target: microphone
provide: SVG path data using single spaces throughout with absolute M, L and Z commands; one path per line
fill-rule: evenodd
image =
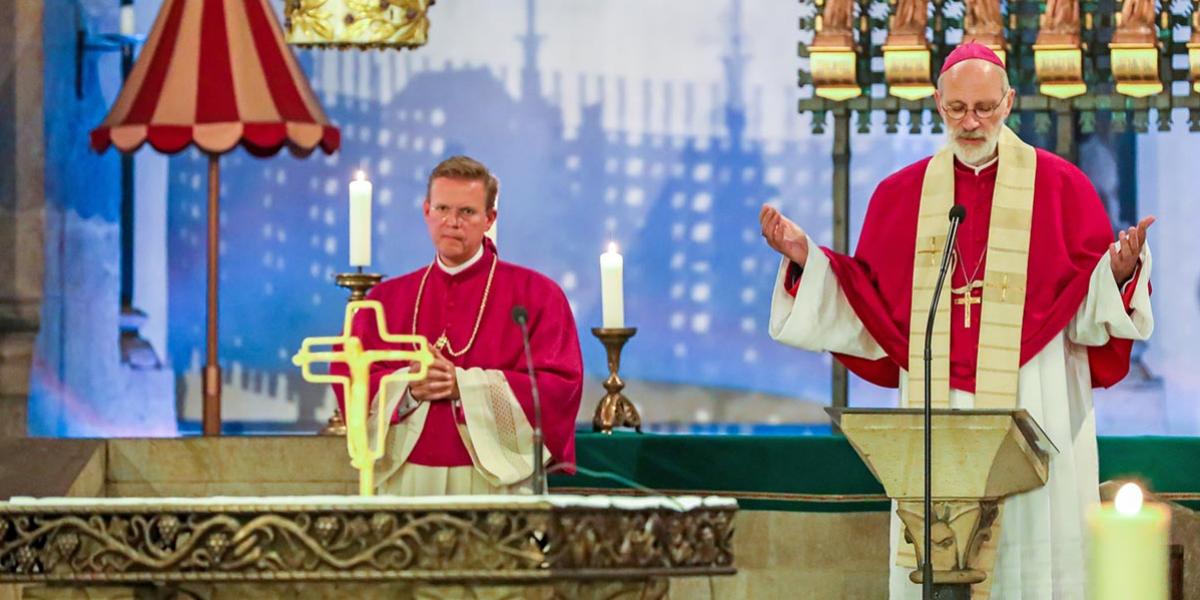
M 523 326 L 527 323 L 528 317 L 527 309 L 521 305 L 515 305 L 511 311 L 511 319 L 519 326 Z
M 934 291 L 926 326 L 924 350 L 924 443 L 924 557 L 922 568 L 922 595 L 924 600 L 933 600 L 932 584 L 933 576 L 931 557 L 932 538 L 931 533 L 932 507 L 931 465 L 932 447 L 931 435 L 932 425 L 931 392 L 932 335 L 941 291 L 949 267 L 951 254 L 959 226 L 965 217 L 966 209 L 961 205 L 954 205 L 949 212 L 950 223 L 936 285 Z M 966 305 L 966 310 L 970 310 L 970 305 Z
M 533 485 L 533 491 L 535 495 L 544 495 L 546 491 L 546 480 L 541 409 L 539 392 L 534 367 L 528 331 L 528 311 L 523 305 L 517 305 L 512 308 L 511 315 L 513 322 L 519 326 L 521 330 L 525 356 L 530 380 L 534 415 L 533 432 L 534 458 Z

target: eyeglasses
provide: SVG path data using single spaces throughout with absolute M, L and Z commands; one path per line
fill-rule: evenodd
M 956 103 L 949 105 L 942 105 L 942 109 L 948 119 L 955 121 L 963 120 L 969 112 L 973 112 L 975 116 L 978 120 L 985 120 L 991 118 L 999 109 L 1003 101 L 999 101 L 987 106 L 981 107 L 977 105 L 973 109 L 969 108 L 963 103 Z
M 456 209 L 444 204 L 436 204 L 432 206 L 433 212 L 439 216 L 445 222 L 455 221 L 468 222 L 472 222 L 484 214 L 472 207 L 460 207 Z

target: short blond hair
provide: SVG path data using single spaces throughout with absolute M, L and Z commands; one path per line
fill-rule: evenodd
M 444 160 L 435 167 L 430 174 L 427 183 L 426 203 L 430 198 L 433 181 L 438 178 L 446 178 L 465 181 L 478 181 L 484 184 L 485 190 L 485 206 L 487 210 L 494 210 L 499 188 L 499 184 L 497 179 L 484 164 L 474 159 L 463 155 L 455 155 Z

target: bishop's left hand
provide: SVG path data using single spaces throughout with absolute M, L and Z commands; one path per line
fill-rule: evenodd
M 1118 286 L 1124 285 L 1132 276 L 1138 264 L 1142 247 L 1146 242 L 1146 230 L 1157 220 L 1152 216 L 1148 216 L 1140 221 L 1136 227 L 1131 227 L 1119 233 L 1118 240 L 1111 245 L 1109 251 L 1112 270 L 1115 279 Z

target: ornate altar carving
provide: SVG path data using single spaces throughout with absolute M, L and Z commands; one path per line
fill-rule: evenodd
M 218 502 L 124 499 L 0 504 L 0 582 L 199 582 L 393 580 L 484 583 L 601 578 L 613 580 L 734 573 L 732 539 L 736 503 L 731 500 L 690 498 L 620 499 L 549 496 L 538 498 L 472 498 L 441 505 L 404 498 L 345 499 L 268 498 Z

